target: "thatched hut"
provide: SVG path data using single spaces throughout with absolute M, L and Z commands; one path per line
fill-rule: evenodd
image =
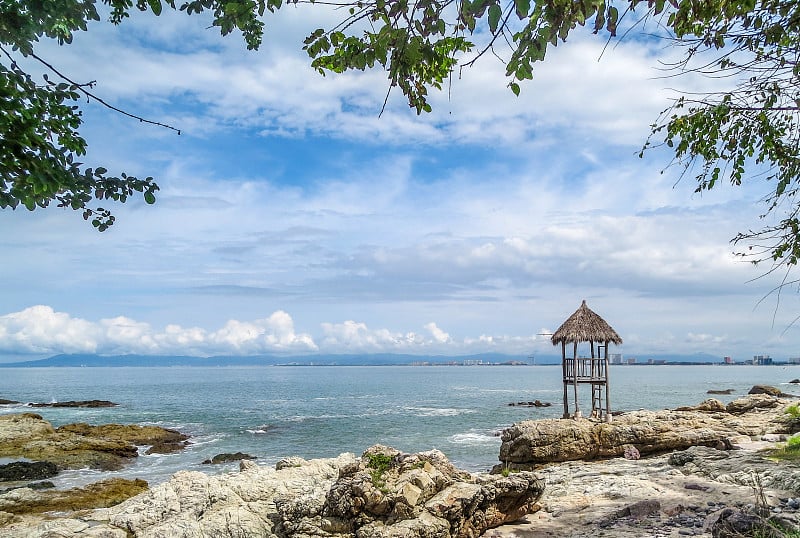
M 622 340 L 612 327 L 601 317 L 591 310 L 584 299 L 580 308 L 565 321 L 551 337 L 552 345 L 562 344 L 562 359 L 564 418 L 569 418 L 568 387 L 572 384 L 574 396 L 574 418 L 581 418 L 581 413 L 578 402 L 578 384 L 590 384 L 592 391 L 592 416 L 611 421 L 611 415 L 609 391 L 608 344 L 612 343 L 618 345 L 622 344 Z M 578 346 L 582 343 L 588 343 L 590 348 L 590 357 L 578 357 Z M 567 343 L 573 343 L 572 358 L 567 358 Z

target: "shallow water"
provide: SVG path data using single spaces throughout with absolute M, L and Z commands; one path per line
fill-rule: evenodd
M 120 407 L 89 409 L 0 406 L 0 413 L 35 411 L 57 426 L 71 422 L 152 424 L 178 429 L 192 435 L 191 446 L 180 454 L 140 456 L 133 465 L 113 475 L 144 478 L 154 485 L 181 468 L 217 472 L 237 467 L 235 463 L 211 467 L 199 463 L 217 453 L 242 451 L 257 457 L 260 463 L 271 464 L 285 456 L 330 457 L 345 451 L 359 453 L 376 442 L 410 452 L 439 448 L 459 467 L 473 471 L 487 470 L 498 461 L 501 429 L 521 420 L 562 416 L 560 366 L 382 366 L 314 367 L 282 366 L 276 367 L 66 368 L 0 368 L 0 398 L 31 402 L 102 399 L 118 402 Z M 731 396 L 713 396 L 726 402 L 746 393 L 754 383 L 780 386 L 784 391 L 800 393 L 800 388 L 787 383 L 800 376 L 800 366 L 615 366 L 610 370 L 612 410 L 672 408 L 702 402 L 708 389 L 735 389 Z M 55 481 L 58 486 L 71 486 L 99 479 L 101 473 L 85 470 L 62 473 Z M 511 407 L 508 403 L 535 400 L 554 403 L 550 408 Z M 584 412 L 591 401 L 587 387 L 580 396 Z

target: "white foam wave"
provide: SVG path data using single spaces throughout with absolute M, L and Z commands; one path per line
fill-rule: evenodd
M 471 431 L 467 432 L 455 434 L 448 438 L 450 443 L 463 445 L 477 445 L 498 444 L 500 441 L 500 437 L 484 432 Z
M 251 434 L 259 435 L 263 434 L 270 433 L 274 430 L 274 427 L 267 425 L 263 425 L 252 429 L 245 429 L 245 431 Z
M 412 412 L 417 416 L 422 417 L 447 416 L 457 416 L 463 414 L 475 413 L 476 411 L 472 409 L 456 408 L 444 408 L 422 407 L 406 407 L 405 409 Z

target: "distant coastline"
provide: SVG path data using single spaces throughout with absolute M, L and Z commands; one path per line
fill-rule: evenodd
M 534 357 L 497 354 L 485 354 L 462 356 L 425 356 L 402 354 L 358 354 L 290 356 L 272 355 L 246 356 L 221 356 L 209 357 L 130 355 L 107 356 L 90 354 L 63 354 L 37 360 L 0 363 L 0 368 L 73 367 L 215 367 L 238 366 L 397 366 L 423 367 L 460 366 L 464 367 L 479 366 L 551 366 L 560 364 L 560 355 L 543 355 Z M 724 358 L 705 354 L 692 355 L 650 356 L 644 361 L 612 363 L 613 367 L 672 365 L 676 366 L 754 366 L 751 360 L 724 362 Z M 771 360 L 758 366 L 778 366 L 799 365 L 795 362 Z

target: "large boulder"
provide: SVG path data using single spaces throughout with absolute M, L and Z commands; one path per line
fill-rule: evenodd
M 786 433 L 788 424 L 781 414 L 787 403 L 767 395 L 753 395 L 736 401 L 736 406 L 728 406 L 728 410 L 734 409 L 738 414 L 729 413 L 717 400 L 708 400 L 699 406 L 682 410 L 638 411 L 624 414 L 607 423 L 592 419 L 551 419 L 520 422 L 503 431 L 499 460 L 503 463 L 496 468 L 532 469 L 544 463 L 577 460 L 589 460 L 622 456 L 632 445 L 642 455 L 681 450 L 694 446 L 730 447 L 733 440 L 742 436 L 759 436 L 770 433 Z
M 509 475 L 475 475 L 456 469 L 439 450 L 407 455 L 388 447 L 376 446 L 367 450 L 360 459 L 349 453 L 332 459 L 306 461 L 296 457 L 275 469 L 244 461 L 240 473 L 215 476 L 189 471 L 177 472 L 170 480 L 137 497 L 102 512 L 103 524 L 112 529 L 121 529 L 137 537 L 178 536 L 186 537 L 215 536 L 223 537 L 260 536 L 272 538 L 457 538 L 477 537 L 489 529 L 517 519 L 535 510 L 544 487 L 543 481 L 530 472 L 513 473 Z

